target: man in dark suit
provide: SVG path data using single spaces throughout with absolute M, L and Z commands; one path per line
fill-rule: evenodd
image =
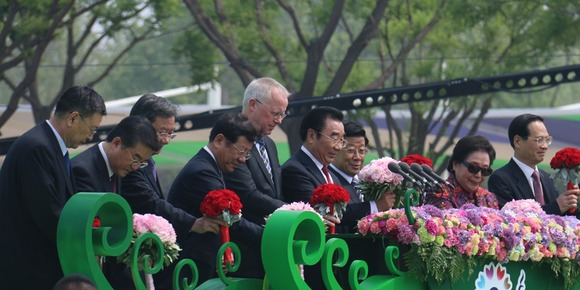
M 227 188 L 235 192 L 239 197 L 244 206 L 244 217 L 250 221 L 261 225 L 265 223 L 265 217 L 284 204 L 281 193 L 281 185 L 280 164 L 275 143 L 269 136 L 277 125 L 281 124 L 284 117 L 288 103 L 288 92 L 285 87 L 275 80 L 270 78 L 260 78 L 252 81 L 245 90 L 242 107 L 242 114 L 247 117 L 256 130 L 259 138 L 250 153 L 251 158 L 242 163 L 232 173 L 224 173 L 224 178 Z
M 76 191 L 71 177 L 69 156 L 67 148 L 76 148 L 82 143 L 90 141 L 106 113 L 105 105 L 102 97 L 90 88 L 82 86 L 74 86 L 65 91 L 57 102 L 54 115 L 48 120 L 37 125 L 18 138 L 11 147 L 7 154 L 0 171 L 0 225 L 4 237 L 0 241 L 0 283 L 2 289 L 50 289 L 63 276 L 57 252 L 56 237 L 58 218 L 66 202 Z
M 110 192 L 119 193 L 121 188 L 121 180 L 129 173 L 140 168 L 148 165 L 147 161 L 151 158 L 152 154 L 159 151 L 160 147 L 155 130 L 149 121 L 143 117 L 139 116 L 130 116 L 123 119 L 108 135 L 106 141 L 97 144 L 80 153 L 71 160 L 71 166 L 76 186 L 78 192 Z
M 223 178 L 223 173 L 233 172 L 239 165 L 244 163 L 249 157 L 257 135 L 255 129 L 245 116 L 233 112 L 220 117 L 210 132 L 209 143 L 203 148 L 188 162 L 175 179 L 168 194 L 169 202 L 195 216 L 201 216 L 200 205 L 209 191 L 227 188 Z M 200 234 L 194 233 L 187 237 L 178 237 L 178 242 L 183 248 L 179 259 L 190 258 L 195 261 L 199 272 L 199 284 L 209 279 L 216 277 L 216 255 L 221 244 L 219 236 L 211 234 Z M 242 218 L 241 220 L 230 227 L 232 241 L 237 243 L 260 244 L 263 228 Z M 230 273 L 235 276 L 249 277 L 238 272 Z M 251 278 L 264 278 L 262 272 Z M 243 203 L 242 215 L 246 206 Z
M 500 208 L 511 200 L 528 199 L 534 199 L 539 202 L 546 213 L 552 214 L 563 215 L 570 209 L 577 207 L 580 191 L 577 189 L 567 190 L 559 195 L 550 175 L 536 166 L 543 161 L 548 148 L 552 141 L 552 137 L 548 133 L 542 117 L 531 114 L 523 114 L 514 118 L 509 126 L 508 133 L 510 144 L 514 150 L 514 155 L 507 165 L 493 172 L 488 181 L 488 189 L 497 196 Z M 533 176 L 539 174 L 539 181 Z
M 173 226 L 179 238 L 186 238 L 191 232 L 200 233 L 208 233 L 216 234 L 219 230 L 219 225 L 225 223 L 218 219 L 200 216 L 194 216 L 183 210 L 175 207 L 165 199 L 159 182 L 155 162 L 151 157 L 146 167 L 133 171 L 123 178 L 122 183 L 121 195 L 126 199 L 134 213 L 144 214 L 149 213 L 161 216 L 169 221 Z M 154 128 L 161 146 L 169 144 L 174 137 L 175 123 L 178 108 L 166 99 L 152 94 L 144 94 L 135 104 L 130 112 L 130 116 L 141 116 L 146 118 L 150 121 Z M 166 268 L 159 274 L 154 276 L 155 285 L 157 289 L 170 289 L 172 268 Z
M 363 167 L 365 157 L 368 151 L 367 146 L 369 141 L 362 126 L 354 122 L 345 122 L 344 127 L 346 144 L 345 148 L 338 152 L 334 161 L 330 164 L 329 169 L 337 178 L 336 182 L 342 185 L 349 193 L 351 198 L 349 202 L 351 204 L 363 202 L 363 198 L 355 187 L 358 182 L 357 174 Z M 395 199 L 394 193 L 385 193 L 377 200 L 369 200 L 370 210 L 367 214 L 388 210 L 394 205 Z M 356 233 L 356 221 L 359 219 L 353 219 L 354 223 L 349 224 L 344 220 L 337 228 L 337 232 L 342 233 Z

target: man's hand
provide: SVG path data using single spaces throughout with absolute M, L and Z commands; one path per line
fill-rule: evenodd
M 330 226 L 335 226 L 341 222 L 340 219 L 332 215 L 328 214 L 327 214 L 323 216 L 323 222 L 327 227 Z
M 577 184 L 574 189 L 571 189 L 566 191 L 562 193 L 558 196 L 557 201 L 559 207 L 562 214 L 573 208 L 577 208 L 578 204 L 578 199 L 580 195 L 580 189 L 579 191 Z
M 385 211 L 390 209 L 393 208 L 395 201 L 395 193 L 393 192 L 384 192 L 380 197 L 380 198 L 376 200 L 376 203 L 378 211 Z
M 207 217 L 203 217 L 199 218 L 195 221 L 190 230 L 191 232 L 200 233 L 198 234 L 209 232 L 214 233 L 218 233 L 219 231 L 219 225 L 227 226 L 225 225 L 227 225 L 224 220 L 217 218 Z

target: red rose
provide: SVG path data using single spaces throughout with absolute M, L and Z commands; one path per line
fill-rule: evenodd
M 425 164 L 426 164 L 430 167 L 433 168 L 433 165 L 431 160 L 430 159 L 419 154 L 412 154 L 404 157 L 399 161 L 404 162 L 410 165 L 411 164 L 416 163 L 420 165 Z
M 556 169 L 562 168 L 571 169 L 580 166 L 580 149 L 569 147 L 561 149 L 557 152 L 551 160 L 550 163 L 551 168 Z
M 309 203 L 313 206 L 317 204 L 322 203 L 330 207 L 332 207 L 336 203 L 342 202 L 346 203 L 350 200 L 350 196 L 346 190 L 342 186 L 335 184 L 322 184 L 314 190 Z
M 203 214 L 210 217 L 216 217 L 222 214 L 224 210 L 228 210 L 230 214 L 235 215 L 241 214 L 240 213 L 242 205 L 238 196 L 233 191 L 226 189 L 220 190 L 213 190 L 208 193 L 201 204 L 200 209 Z

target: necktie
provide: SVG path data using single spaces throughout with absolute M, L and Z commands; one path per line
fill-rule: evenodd
M 351 184 L 355 190 L 359 197 L 362 203 L 363 200 L 364 202 L 364 196 L 361 191 L 357 186 L 359 184 L 359 180 L 357 176 L 355 175 L 352 180 L 351 183 Z
M 333 183 L 327 167 L 326 165 L 323 165 L 322 170 L 323 174 L 324 173 L 327 183 L 327 184 L 331 184 Z
M 70 177 L 70 174 L 71 169 L 70 162 L 69 153 L 68 150 L 64 156 L 65 164 L 67 171 L 67 173 Z
M 158 177 L 156 168 L 155 163 L 152 159 L 149 159 L 148 162 L 148 167 L 150 167 L 152 171 L 152 174 L 156 182 L 158 178 Z
M 113 174 L 110 179 L 111 179 L 111 185 L 112 191 L 113 193 L 117 193 L 117 175 L 115 174 Z
M 263 139 L 259 139 L 257 142 L 258 148 L 258 150 L 265 166 L 267 170 L 271 180 L 273 181 L 273 178 L 271 166 L 269 160 L 269 159 L 265 146 Z
M 540 179 L 539 171 L 535 169 L 532 175 L 533 183 L 533 187 L 535 196 L 535 200 L 541 205 L 545 204 L 543 191 Z

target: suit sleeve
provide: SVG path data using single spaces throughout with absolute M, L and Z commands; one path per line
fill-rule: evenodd
M 282 165 L 282 193 L 285 201 L 290 203 L 300 201 L 305 202 L 309 202 L 313 191 L 314 191 L 315 187 L 312 180 L 307 174 L 304 168 L 300 168 L 292 163 Z
M 541 171 L 542 175 L 541 180 L 546 192 L 544 194 L 548 194 L 551 202 L 545 204 L 541 207 L 545 212 L 549 214 L 562 215 L 558 204 L 556 200 L 560 193 L 559 193 L 554 184 L 548 173 Z
M 352 203 L 347 205 L 346 209 L 341 220 L 341 225 L 345 225 L 351 228 L 356 227 L 358 220 L 370 214 L 370 204 L 367 200 L 366 202 Z
M 496 195 L 500 209 L 508 202 L 517 199 L 514 194 L 515 194 L 513 186 L 513 182 L 505 172 L 498 170 L 492 174 L 489 178 L 487 185 L 488 185 L 488 190 Z
M 91 174 L 87 168 L 79 163 L 82 162 L 75 157 L 71 161 L 71 171 L 73 172 L 73 176 L 75 181 L 76 188 L 78 192 L 100 192 L 101 190 L 94 185 L 98 182 L 93 181 L 98 177 L 96 176 L 91 176 Z
M 201 204 L 209 191 L 219 189 L 223 189 L 223 185 L 219 177 L 215 175 L 214 171 L 209 169 L 195 170 L 191 168 L 194 163 L 188 163 L 185 168 L 181 171 L 175 179 L 168 194 L 168 201 L 173 205 L 187 212 L 196 216 L 202 216 L 200 209 Z
M 134 213 L 144 214 L 149 213 L 161 216 L 168 220 L 173 226 L 178 236 L 186 236 L 189 232 L 196 219 L 196 217 L 189 214 L 181 209 L 175 207 L 164 199 L 160 198 L 156 191 L 151 187 L 144 170 L 137 170 L 130 173 L 122 179 L 122 191 L 121 195 L 126 199 Z
M 284 202 L 261 192 L 257 187 L 254 181 L 251 173 L 248 167 L 244 162 L 238 166 L 234 172 L 224 174 L 225 183 L 227 188 L 235 192 L 240 198 L 245 210 L 250 212 L 259 217 L 265 217 L 284 204 Z
M 59 167 L 57 163 L 58 159 L 44 147 L 35 147 L 37 148 L 22 153 L 19 157 L 19 163 L 25 165 L 21 166 L 17 166 L 17 179 L 20 184 L 24 206 L 39 230 L 53 242 L 56 243 L 56 237 L 58 220 L 63 208 L 69 197 L 66 192 L 63 192 L 57 188 L 64 188 L 65 179 L 69 177 Z

